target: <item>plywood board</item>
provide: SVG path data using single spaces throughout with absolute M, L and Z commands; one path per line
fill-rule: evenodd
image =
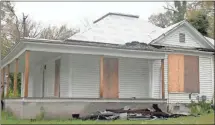
M 168 55 L 168 91 L 171 92 L 183 92 L 184 90 L 184 55 L 180 54 L 172 54 Z
M 200 84 L 199 83 L 199 60 L 198 56 L 185 56 L 184 59 L 184 71 L 185 69 L 184 76 L 184 86 L 185 92 L 199 93 Z
M 104 77 L 103 78 L 103 98 L 118 98 L 118 92 L 119 88 L 118 81 L 118 59 L 116 58 L 104 58 L 103 63 L 103 73 Z

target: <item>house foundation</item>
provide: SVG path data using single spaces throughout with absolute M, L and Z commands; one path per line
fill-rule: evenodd
M 80 114 L 80 116 L 82 116 L 98 111 L 102 111 L 106 109 L 114 109 L 123 108 L 127 106 L 131 108 L 151 108 L 153 103 L 154 104 L 158 104 L 159 108 L 161 108 L 165 113 L 167 110 L 167 100 L 163 99 L 134 99 L 136 100 L 130 99 L 117 99 L 119 100 L 105 99 L 38 99 L 32 98 L 30 99 L 23 98 L 19 99 L 5 99 L 5 110 L 10 112 L 18 118 L 21 119 L 37 119 L 35 118 L 40 117 L 43 115 L 45 119 L 70 119 L 72 118 L 72 114 Z

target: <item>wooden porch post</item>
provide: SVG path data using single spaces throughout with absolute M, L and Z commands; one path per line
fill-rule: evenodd
M 28 97 L 28 89 L 29 75 L 29 61 L 30 51 L 28 50 L 26 50 L 25 55 L 25 73 L 24 78 L 25 82 L 24 80 L 25 85 L 24 90 L 24 97 Z
M 161 71 L 162 77 L 161 75 L 162 83 L 162 99 L 165 99 L 165 90 L 164 77 L 164 59 L 162 59 L 161 62 Z
M 2 87 L 3 85 L 2 90 L 2 99 L 4 96 L 4 83 L 5 79 L 4 81 L 5 75 L 5 68 L 3 68 L 2 71 Z
M 18 67 L 18 57 L 15 61 L 15 65 L 14 78 L 14 88 L 13 86 L 14 90 L 14 93 L 13 93 L 16 98 L 18 93 L 17 92 L 17 81 Z
M 100 98 L 103 98 L 103 85 L 104 87 L 103 82 L 103 68 L 104 62 L 104 58 L 102 55 L 100 58 Z
M 9 97 L 10 83 L 9 85 L 10 77 L 9 78 L 10 70 L 10 64 L 8 64 L 7 69 L 7 82 L 6 80 L 7 84 L 6 82 L 7 86 L 6 97 Z

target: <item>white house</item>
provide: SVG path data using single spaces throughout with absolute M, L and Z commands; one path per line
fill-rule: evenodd
M 205 95 L 210 102 L 214 92 L 214 40 L 203 36 L 193 27 L 188 22 L 183 21 L 166 28 L 161 28 L 141 19 L 137 16 L 117 13 L 109 13 L 98 19 L 88 30 L 76 34 L 64 41 L 57 40 L 37 39 L 26 38 L 21 40 L 2 61 L 2 68 L 5 73 L 12 72 L 22 72 L 22 79 L 21 98 L 5 99 L 6 105 L 6 109 L 11 110 L 21 118 L 31 118 L 36 116 L 42 107 L 54 117 L 59 116 L 71 116 L 72 113 L 84 113 L 115 106 L 115 108 L 126 105 L 143 107 L 143 103 L 145 104 L 160 103 L 165 108 L 166 104 L 185 103 L 190 103 L 191 100 L 196 101 L 197 97 Z M 17 86 L 17 82 L 15 78 L 13 86 Z M 14 87 L 15 94 L 17 87 Z M 61 106 L 60 109 L 55 106 Z

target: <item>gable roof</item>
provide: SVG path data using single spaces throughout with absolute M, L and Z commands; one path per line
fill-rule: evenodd
M 109 13 L 94 21 L 94 24 L 83 32 L 78 33 L 69 38 L 68 40 L 72 40 L 89 41 L 106 43 L 119 44 L 124 44 L 128 42 L 137 41 L 142 43 L 151 44 L 156 43 L 156 39 L 157 40 L 165 34 L 166 34 L 170 32 L 184 24 L 188 26 L 192 31 L 198 35 L 201 40 L 206 42 L 209 46 L 213 48 L 214 46 L 214 40 L 210 38 L 202 36 L 193 26 L 186 21 L 184 20 L 182 21 L 165 28 L 158 27 L 147 21 L 140 19 L 139 20 L 139 16 L 133 15 L 124 14 L 116 13 Z
M 161 30 L 160 31 L 160 36 L 151 41 L 150 44 L 152 44 L 156 43 L 159 39 L 160 38 L 165 36 L 163 35 L 166 35 L 175 29 L 181 27 L 179 26 L 185 25 L 193 31 L 199 38 L 200 39 L 208 44 L 206 45 L 209 46 L 212 48 L 214 48 L 214 40 L 211 38 L 207 38 L 209 37 L 204 36 L 196 29 L 189 23 L 185 20 L 184 20 L 182 21 L 181 21 L 168 27 Z

